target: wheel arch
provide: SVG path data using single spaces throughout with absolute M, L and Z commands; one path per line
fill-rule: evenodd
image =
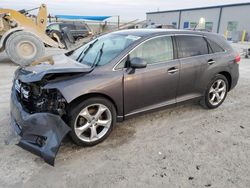
M 217 74 L 220 74 L 226 77 L 227 80 L 229 85 L 228 91 L 232 90 L 231 89 L 232 83 L 232 77 L 230 73 L 226 71 L 222 71 Z
M 118 108 L 117 105 L 113 99 L 109 96 L 105 94 L 101 93 L 86 93 L 88 94 L 84 94 L 80 96 L 79 96 L 73 100 L 69 103 L 69 109 L 76 105 L 77 104 L 79 104 L 79 102 L 83 102 L 82 101 L 90 98 L 99 97 L 104 98 L 108 100 L 114 105 L 116 112 L 118 112 Z
M 5 45 L 8 38 L 14 33 L 18 32 L 19 31 L 23 31 L 23 28 L 20 27 L 18 28 L 11 29 L 4 33 L 5 34 L 1 37 L 0 44 L 0 51 L 3 51 L 5 49 Z

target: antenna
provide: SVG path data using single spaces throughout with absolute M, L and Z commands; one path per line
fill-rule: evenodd
M 193 29 L 195 31 L 197 27 L 199 24 L 198 22 Z
M 193 30 L 197 30 L 196 29 L 199 24 L 201 27 L 205 27 L 205 18 L 201 17 L 199 21 L 200 22 L 196 24 Z

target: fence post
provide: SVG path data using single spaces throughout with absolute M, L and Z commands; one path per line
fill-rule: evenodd
M 243 30 L 241 41 L 243 43 L 245 40 L 246 34 L 246 30 Z
M 225 38 L 228 39 L 228 31 L 227 29 L 224 33 Z

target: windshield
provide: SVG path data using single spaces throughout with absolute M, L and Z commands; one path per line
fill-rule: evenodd
M 109 34 L 102 36 L 84 45 L 75 51 L 70 57 L 75 60 L 81 63 L 91 66 L 101 66 L 106 64 L 116 57 L 125 49 L 130 45 L 140 38 L 141 37 L 129 35 Z

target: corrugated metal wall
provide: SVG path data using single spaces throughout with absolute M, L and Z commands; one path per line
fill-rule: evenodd
M 239 31 L 246 30 L 250 33 L 250 5 L 246 5 L 244 6 L 230 7 L 226 7 L 222 9 L 222 14 L 220 27 L 219 29 L 220 33 L 224 32 L 226 31 L 228 26 L 228 22 L 238 22 L 237 30 Z
M 206 19 L 204 20 L 207 22 L 211 22 L 212 24 L 212 30 L 213 32 L 217 32 L 218 21 L 220 9 L 219 8 L 215 8 L 213 9 L 198 10 L 188 11 L 183 11 L 181 14 L 181 20 L 180 25 L 183 30 L 184 26 L 184 22 L 190 22 L 188 23 L 194 22 L 198 23 L 200 18 L 202 17 Z
M 147 13 L 147 24 L 150 25 L 153 23 L 155 24 L 172 25 L 176 23 L 177 28 L 183 29 L 185 28 L 192 28 L 196 22 L 198 24 L 200 17 L 204 17 L 207 23 L 206 24 L 207 28 L 212 29 L 212 32 L 217 32 L 224 34 L 229 29 L 229 33 L 236 32 L 241 32 L 245 29 L 250 36 L 250 5 L 241 5 L 237 6 L 233 5 L 231 6 L 206 8 L 186 10 L 169 11 L 161 12 Z M 221 12 L 221 19 L 219 20 L 220 16 Z M 180 27 L 179 25 L 180 22 Z

